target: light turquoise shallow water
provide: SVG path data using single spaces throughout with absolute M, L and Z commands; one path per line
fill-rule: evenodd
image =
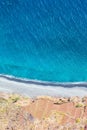
M 3 0 L 1 1 L 0 2 L 0 74 L 12 75 L 17 77 L 47 81 L 66 82 L 87 81 L 87 0 L 65 0 L 67 1 L 61 0 L 24 0 Z

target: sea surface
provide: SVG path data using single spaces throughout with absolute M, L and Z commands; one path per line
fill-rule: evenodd
M 46 81 L 51 82 L 86 82 L 87 80 L 87 0 L 0 0 L 0 74 L 5 75 L 9 75 L 14 76 L 20 78 L 24 78 L 34 80 Z

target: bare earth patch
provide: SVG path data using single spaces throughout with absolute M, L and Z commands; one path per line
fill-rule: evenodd
M 63 97 L 59 98 L 46 96 L 42 96 L 38 97 L 35 99 L 33 99 L 25 97 L 15 94 L 10 94 L 0 93 L 0 130 L 87 130 L 87 97 L 81 98 L 78 97 L 64 98 Z

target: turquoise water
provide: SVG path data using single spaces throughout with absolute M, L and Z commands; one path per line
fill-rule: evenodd
M 87 81 L 87 0 L 1 0 L 0 3 L 0 74 L 11 75 L 22 78 L 26 78 L 36 80 L 63 82 L 74 82 Z

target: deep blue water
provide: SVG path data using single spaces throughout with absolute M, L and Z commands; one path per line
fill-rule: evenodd
M 0 74 L 3 74 L 12 75 L 17 77 L 33 79 L 48 81 L 66 82 L 87 81 L 87 0 L 0 0 Z

